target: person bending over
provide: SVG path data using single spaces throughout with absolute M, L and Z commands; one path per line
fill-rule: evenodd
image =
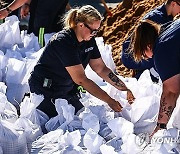
M 163 83 L 162 87 L 163 89 L 160 101 L 160 107 L 158 119 L 158 123 L 156 131 L 160 128 L 166 128 L 166 124 L 167 124 L 176 105 L 177 100 L 180 94 L 180 42 L 179 44 L 180 36 L 180 19 L 177 19 L 169 25 L 164 29 L 160 29 L 160 25 L 157 24 L 149 20 L 142 21 L 136 28 L 134 32 L 131 47 L 131 53 L 137 63 L 143 59 L 153 58 L 156 70 L 157 70 Z
M 32 93 L 43 94 L 45 98 L 43 102 L 37 107 L 44 112 L 50 117 L 57 115 L 54 104 L 53 103 L 55 99 L 60 98 L 66 99 L 71 104 L 75 107 L 75 112 L 82 108 L 83 106 L 79 100 L 77 85 L 81 86 L 85 89 L 91 94 L 105 102 L 115 111 L 118 112 L 122 110 L 120 103 L 113 99 L 104 91 L 97 85 L 91 80 L 86 77 L 85 73 L 85 69 L 88 64 L 91 66 L 92 70 L 96 72 L 102 78 L 118 89 L 124 91 L 128 91 L 129 94 L 133 94 L 126 86 L 104 63 L 102 59 L 94 38 L 98 31 L 102 20 L 102 17 L 98 11 L 93 7 L 88 5 L 78 8 L 72 9 L 65 15 L 64 22 L 65 26 L 63 30 L 53 35 L 46 46 L 43 53 L 33 71 L 29 80 L 30 89 Z
M 179 13 L 180 13 L 180 0 L 167 0 L 164 4 L 154 9 L 145 15 L 143 19 L 148 19 L 153 21 L 159 24 L 164 24 L 168 25 L 168 23 L 172 22 L 174 17 Z M 144 70 L 154 68 L 153 58 L 148 58 L 150 59 L 144 60 L 143 59 L 139 62 L 136 62 L 133 57 L 129 52 L 129 47 L 131 39 L 131 35 L 123 44 L 122 54 L 121 59 L 124 66 L 130 69 L 133 69 L 135 73 L 134 73 L 136 78 L 138 79 L 143 72 Z M 151 77 L 154 82 L 156 82 L 159 80 L 151 74 Z

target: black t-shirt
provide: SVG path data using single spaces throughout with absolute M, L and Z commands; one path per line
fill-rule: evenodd
M 96 59 L 101 57 L 100 53 L 97 46 L 94 38 L 93 38 L 89 41 L 84 41 L 79 43 L 75 34 L 73 30 L 72 29 L 70 30 L 63 30 L 55 34 L 50 40 L 45 48 L 45 49 L 38 63 L 35 67 L 34 70 L 34 74 L 38 74 L 38 76 L 40 76 L 44 78 L 52 79 L 53 81 L 53 85 L 54 85 L 58 86 L 60 90 L 71 91 L 75 83 L 73 81 L 71 77 L 67 71 L 65 67 L 72 66 L 80 64 L 82 64 L 84 68 L 88 65 L 90 59 Z
M 164 81 L 180 73 L 180 19 L 178 19 L 168 26 L 162 33 L 157 40 L 156 45 L 154 49 L 154 58 L 155 66 L 159 74 L 162 81 Z
M 68 5 L 68 0 L 35 0 L 38 1 L 37 4 L 35 12 L 34 23 L 34 32 L 37 36 L 39 32 L 39 29 L 42 27 L 46 28 L 45 29 L 45 33 L 59 32 L 59 31 L 63 29 L 63 25 L 61 19 L 62 18 L 64 13 L 65 13 L 66 7 L 67 3 Z

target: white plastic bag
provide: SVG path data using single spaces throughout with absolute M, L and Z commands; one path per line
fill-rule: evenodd
M 0 146 L 2 147 L 3 151 L 3 153 L 8 154 L 16 154 L 20 153 L 22 154 L 26 154 L 28 153 L 27 148 L 26 137 L 23 131 L 23 130 L 18 131 L 19 128 L 16 127 L 12 124 L 8 122 L 4 121 L 0 121 Z

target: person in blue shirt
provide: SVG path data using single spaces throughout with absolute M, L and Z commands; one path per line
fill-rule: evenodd
M 153 21 L 159 24 L 164 24 L 169 23 L 173 21 L 173 17 L 180 13 L 180 0 L 166 0 L 168 1 L 164 4 L 156 8 L 145 15 L 143 19 L 148 19 Z M 132 69 L 135 71 L 135 77 L 138 79 L 144 70 L 154 68 L 153 58 L 150 58 L 146 60 L 143 60 L 137 63 L 131 54 L 129 54 L 129 46 L 131 39 L 131 35 L 123 44 L 123 46 L 121 60 L 125 67 Z M 159 81 L 151 74 L 151 77 L 154 82 L 155 82 Z
M 166 128 L 166 124 L 167 124 L 176 105 L 176 102 L 180 94 L 180 41 L 179 43 L 180 37 L 180 19 L 177 19 L 165 28 L 161 29 L 159 25 L 149 20 L 142 21 L 135 29 L 132 39 L 131 47 L 131 51 L 134 59 L 138 62 L 144 59 L 153 58 L 155 67 L 163 83 L 162 87 L 163 89 L 160 102 L 160 107 L 158 119 L 158 124 L 156 130 L 160 128 Z
M 83 106 L 79 100 L 79 96 L 77 88 L 77 84 L 81 86 L 94 96 L 102 100 L 108 104 L 114 111 L 121 111 L 122 108 L 119 102 L 110 97 L 110 96 L 91 80 L 87 78 L 84 71 L 88 63 L 94 71 L 101 77 L 115 87 L 120 90 L 128 91 L 128 93 L 132 93 L 130 91 L 122 81 L 104 64 L 97 46 L 94 37 L 97 33 L 101 23 L 102 17 L 98 11 L 94 7 L 87 5 L 80 8 L 71 9 L 65 17 L 65 28 L 61 31 L 52 36 L 45 48 L 43 53 L 40 58 L 32 73 L 29 81 L 30 91 L 37 94 L 43 94 L 45 99 L 44 98 L 43 102 L 37 107 L 44 112 L 50 117 L 56 116 L 57 114 L 55 107 L 53 103 L 55 99 L 62 98 L 68 100 L 68 103 L 72 104 L 75 108 L 75 112 L 82 108 Z

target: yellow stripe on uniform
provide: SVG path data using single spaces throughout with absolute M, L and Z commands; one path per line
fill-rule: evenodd
M 39 38 L 38 39 L 40 40 L 38 40 L 41 48 L 42 47 L 44 46 L 44 32 L 45 28 L 41 27 L 39 30 Z
M 77 88 L 79 92 L 86 93 L 86 91 L 82 86 L 78 86 L 78 88 Z

